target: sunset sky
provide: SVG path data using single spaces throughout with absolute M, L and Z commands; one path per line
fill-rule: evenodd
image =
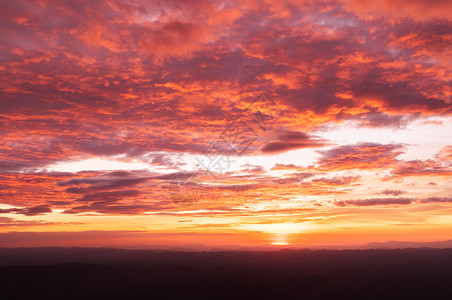
M 254 246 L 275 245 L 340 247 L 392 240 L 413 241 L 452 240 L 452 1 L 443 0 L 231 1 L 60 0 L 0 1 L 0 247 L 25 246 L 183 246 L 193 244 Z

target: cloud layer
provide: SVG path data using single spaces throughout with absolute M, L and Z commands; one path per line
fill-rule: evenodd
M 409 130 L 414 123 L 435 128 L 419 134 L 419 142 L 449 122 L 452 115 L 452 7 L 449 1 L 404 0 L 390 1 L 325 0 L 241 1 L 196 0 L 142 1 L 23 1 L 3 2 L 0 12 L 0 212 L 5 230 L 19 226 L 64 226 L 51 218 L 64 218 L 75 227 L 86 225 L 76 217 L 92 217 L 92 227 L 106 226 L 95 217 L 156 216 L 155 226 L 177 231 L 179 218 L 215 217 L 239 224 L 251 216 L 257 222 L 266 222 L 265 216 L 315 219 L 340 217 L 344 209 L 405 206 L 410 207 L 447 206 L 452 192 L 448 186 L 452 173 L 452 145 L 439 142 L 431 145 L 426 155 L 410 156 L 416 145 L 369 135 L 357 141 L 345 133 L 332 139 L 322 137 L 334 129 L 355 128 L 381 132 Z M 66 167 L 71 162 L 85 162 L 91 159 L 146 165 L 143 169 L 123 169 L 84 165 L 82 171 Z M 141 219 L 129 227 L 133 229 L 151 226 Z M 55 171 L 55 166 L 66 166 L 65 171 Z

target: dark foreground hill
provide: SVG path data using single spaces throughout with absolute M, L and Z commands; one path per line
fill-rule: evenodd
M 452 249 L 343 250 L 285 250 L 273 252 L 182 252 L 137 250 L 63 248 L 0 249 L 0 287 L 2 299 L 452 299 Z

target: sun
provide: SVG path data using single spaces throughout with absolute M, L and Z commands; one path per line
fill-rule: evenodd
M 268 233 L 272 235 L 271 242 L 272 245 L 291 245 L 287 238 L 292 234 L 304 232 L 312 228 L 312 225 L 305 223 L 285 223 L 280 223 L 258 224 L 246 224 L 240 225 L 241 229 L 244 229 L 252 231 L 259 231 L 264 233 Z
M 274 234 L 272 240 L 271 245 L 277 246 L 281 246 L 290 245 L 289 241 L 288 243 L 288 238 L 289 234 Z

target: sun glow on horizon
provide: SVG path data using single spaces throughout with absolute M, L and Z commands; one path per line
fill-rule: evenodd
M 288 241 L 288 234 L 275 234 L 272 236 L 272 240 L 271 245 L 277 246 L 281 246 L 290 245 L 290 244 Z
M 286 222 L 284 223 L 279 223 L 257 224 L 246 224 L 239 226 L 240 229 L 244 229 L 250 231 L 256 231 L 272 235 L 271 236 L 271 245 L 290 245 L 289 238 L 291 234 L 299 234 L 307 231 L 313 229 L 313 225 L 309 223 L 292 223 Z

